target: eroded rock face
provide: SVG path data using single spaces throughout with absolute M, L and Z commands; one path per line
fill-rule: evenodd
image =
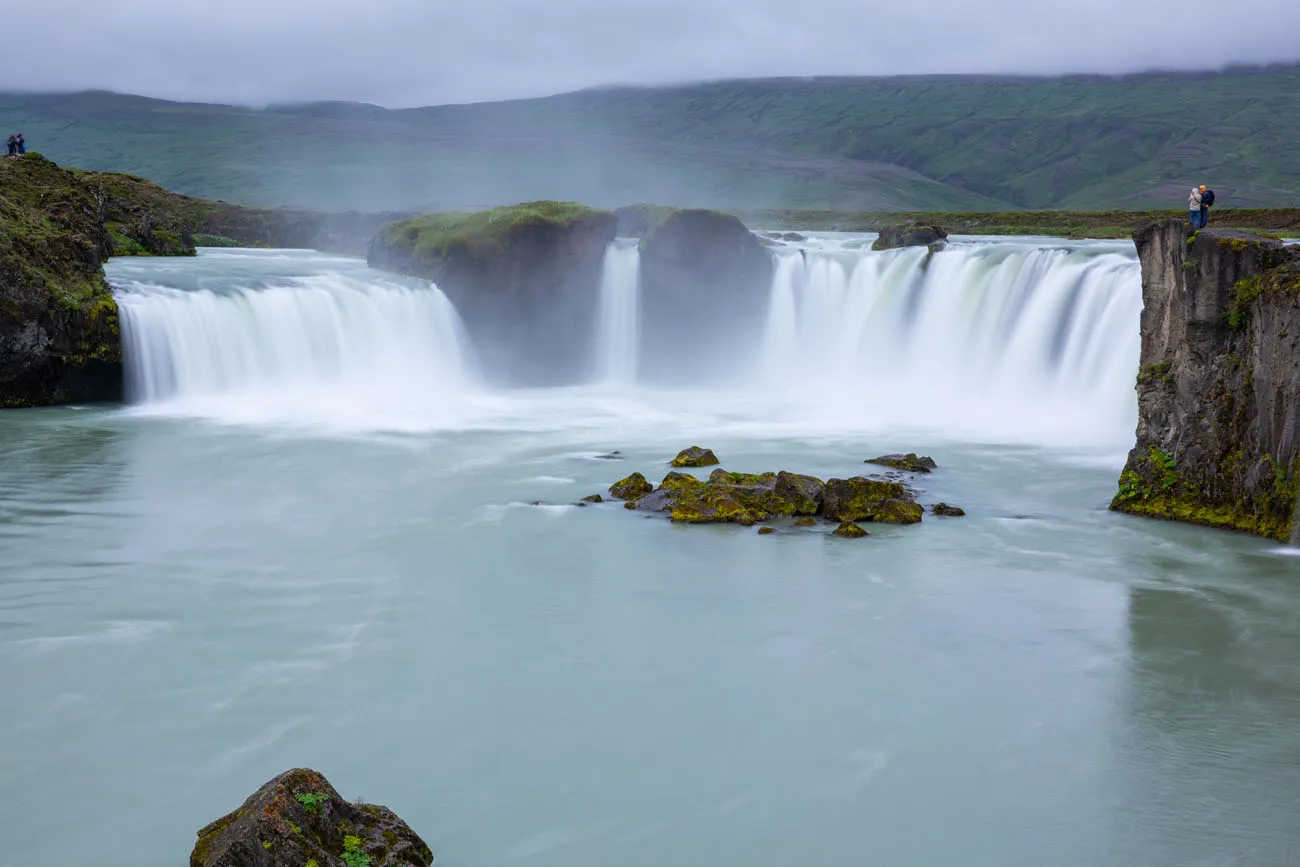
M 869 459 L 863 462 L 884 466 L 903 471 L 925 474 L 930 472 L 938 467 L 932 458 L 911 453 L 905 454 L 891 454 Z
M 1214 229 L 1192 232 L 1181 219 L 1150 225 L 1134 235 L 1142 268 L 1141 360 L 1137 376 L 1139 415 L 1137 434 L 1111 508 L 1123 512 L 1241 530 L 1284 541 L 1291 537 L 1300 471 L 1300 251 L 1248 233 Z
M 434 214 L 388 225 L 371 243 L 368 259 L 371 266 L 433 280 L 454 304 L 474 342 L 475 351 L 488 377 L 500 383 L 540 385 L 580 381 L 589 374 L 592 364 L 590 336 L 595 328 L 603 262 L 607 246 L 615 238 L 616 215 L 570 203 L 535 202 L 474 214 Z
M 321 774 L 309 769 L 293 769 L 273 778 L 247 799 L 241 807 L 202 829 L 190 858 L 190 867 L 430 867 L 434 856 L 421 838 L 401 819 L 384 806 L 346 802 Z
M 774 265 L 771 255 L 737 217 L 722 212 L 690 209 L 674 209 L 656 215 L 641 240 L 641 352 L 639 376 L 658 381 L 699 381 L 715 374 L 735 371 L 738 359 L 747 358 L 764 324 Z
M 873 242 L 872 249 L 876 251 L 915 246 L 929 247 L 933 250 L 940 249 L 946 242 L 947 232 L 939 226 L 895 226 L 882 228 L 879 232 L 879 237 Z
M 720 462 L 712 450 L 696 446 L 691 446 L 681 451 L 671 462 L 673 467 L 694 468 L 716 465 Z

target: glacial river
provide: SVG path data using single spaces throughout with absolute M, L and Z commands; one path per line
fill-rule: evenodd
M 408 821 L 448 867 L 698 865 L 1270 865 L 1300 863 L 1300 557 L 1260 539 L 1115 515 L 1106 510 L 1132 433 L 1137 298 L 1131 247 L 1015 242 L 1022 292 L 988 304 L 1010 252 L 977 244 L 932 279 L 968 306 L 940 326 L 947 296 L 926 295 L 890 328 L 888 304 L 854 310 L 868 334 L 908 330 L 905 388 L 874 390 L 873 342 L 835 344 L 833 370 L 817 372 L 804 331 L 864 291 L 887 293 L 892 265 L 831 239 L 778 271 L 772 320 L 752 386 L 641 386 L 627 354 L 586 386 L 522 391 L 482 383 L 453 309 L 430 285 L 377 275 L 355 261 L 304 253 L 206 252 L 195 260 L 109 263 L 124 310 L 133 399 L 128 406 L 0 411 L 0 815 L 6 816 L 0 864 L 168 867 L 186 864 L 196 831 L 287 767 L 318 768 L 345 795 L 388 805 Z M 855 542 L 782 525 L 772 537 L 741 527 L 681 527 L 608 505 L 569 505 L 636 469 L 657 481 L 679 447 L 711 446 L 730 470 L 790 469 L 826 477 L 863 474 L 865 457 L 904 449 L 934 456 L 940 469 L 916 481 L 923 502 L 959 503 L 969 517 L 882 528 Z M 628 334 L 631 320 L 614 306 L 602 320 Z M 968 333 L 960 324 L 988 322 L 990 335 Z

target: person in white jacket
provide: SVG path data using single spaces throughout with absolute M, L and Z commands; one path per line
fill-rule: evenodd
M 1200 187 L 1193 186 L 1189 200 L 1189 221 L 1192 228 L 1196 229 L 1201 227 L 1201 205 L 1202 201 Z

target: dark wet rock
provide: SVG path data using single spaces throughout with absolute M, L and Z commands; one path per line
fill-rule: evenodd
M 856 523 L 848 521 L 844 521 L 831 534 L 843 538 L 861 538 L 869 536 L 868 532 Z
M 875 520 L 875 516 L 883 511 L 893 515 L 896 509 L 886 505 L 894 501 L 911 502 L 911 497 L 901 483 L 858 477 L 848 479 L 830 479 L 825 484 L 823 496 L 824 514 L 827 520 L 840 521 Z
M 622 460 L 623 458 L 621 453 L 619 450 L 615 450 L 609 453 L 595 456 L 595 459 L 602 460 Z
M 767 535 L 774 534 L 777 532 L 775 528 L 764 526 L 766 527 L 761 527 L 757 530 L 758 535 Z
M 734 523 L 751 527 L 761 519 L 750 511 L 736 494 L 736 490 L 722 487 L 703 486 L 698 494 L 678 498 L 675 502 L 670 514 L 671 520 L 680 523 Z
M 434 857 L 425 842 L 401 819 L 384 806 L 346 802 L 321 774 L 309 769 L 293 769 L 273 778 L 247 799 L 240 808 L 203 828 L 190 857 L 190 867 L 360 867 L 430 867 Z
M 812 527 L 816 525 L 816 518 L 809 516 L 805 516 L 795 519 L 793 526 L 803 528 Z
M 628 501 L 623 504 L 624 509 L 629 510 L 634 510 L 638 508 L 638 501 Z
M 917 503 L 909 499 L 886 499 L 877 505 L 870 517 L 871 521 L 879 523 L 899 524 L 903 525 L 921 523 L 923 516 L 923 508 Z
M 433 280 L 453 302 L 473 341 L 479 360 L 490 379 L 511 384 L 564 384 L 586 375 L 592 365 L 590 336 L 596 326 L 602 268 L 607 246 L 615 237 L 616 215 L 572 203 L 532 202 L 475 213 L 434 214 L 386 225 L 371 243 L 368 259 L 370 266 Z
M 905 454 L 891 454 L 869 459 L 863 462 L 889 467 L 898 470 L 915 473 L 929 473 L 938 467 L 932 458 L 911 453 Z
M 686 468 L 698 468 L 718 464 L 719 460 L 712 450 L 696 446 L 692 446 L 681 451 L 671 462 L 672 466 Z
M 582 498 L 582 502 L 587 503 L 604 503 L 604 498 L 599 494 L 593 494 L 586 497 Z
M 942 247 L 947 237 L 946 231 L 938 226 L 895 226 L 882 228 L 879 232 L 879 237 L 873 242 L 872 250 L 878 251 L 906 247 L 923 246 L 934 250 Z
M 754 336 L 764 325 L 774 267 L 773 256 L 737 217 L 724 212 L 695 209 L 662 209 L 652 212 L 652 220 L 641 240 L 641 355 L 637 374 L 653 382 L 698 381 L 713 371 L 733 370 L 739 357 L 749 357 Z
M 780 499 L 791 504 L 793 508 L 793 514 L 807 516 L 815 515 L 822 509 L 825 484 L 818 478 L 808 475 L 796 474 L 782 471 L 777 474 L 774 489 L 775 495 Z
M 941 502 L 933 506 L 931 510 L 935 516 L 958 517 L 965 516 L 965 512 L 962 508 Z
M 778 474 L 770 472 L 759 474 L 750 474 L 730 472 L 720 468 L 711 473 L 708 481 L 710 484 L 725 485 L 774 485 Z
M 637 500 L 652 492 L 653 487 L 641 473 L 637 472 L 611 485 L 609 493 L 616 499 L 631 501 Z

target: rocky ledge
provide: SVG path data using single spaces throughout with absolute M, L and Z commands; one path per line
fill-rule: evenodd
M 1134 235 L 1142 270 L 1141 360 L 1137 376 L 1139 415 L 1135 447 L 1130 453 L 1111 507 L 1120 512 L 1240 530 L 1282 541 L 1291 539 L 1300 484 L 1300 249 L 1286 247 L 1278 240 L 1232 230 L 1191 231 L 1181 219 L 1150 225 Z
M 190 867 L 429 867 L 434 859 L 429 847 L 407 824 L 386 807 L 344 800 L 320 773 L 309 769 L 292 769 L 270 780 L 233 812 L 201 829 L 190 857 Z
M 737 473 L 715 468 L 707 480 L 673 470 L 655 487 L 640 473 L 634 473 L 610 486 L 609 493 L 629 510 L 667 515 L 672 521 L 685 524 L 730 523 L 751 526 L 779 518 L 795 519 L 794 527 L 814 526 L 817 517 L 841 526 L 836 535 L 857 538 L 867 535 L 843 526 L 861 521 L 905 525 L 922 522 L 924 509 L 915 499 L 916 492 L 904 482 L 889 479 L 858 477 L 823 481 L 813 476 L 782 471 L 755 474 Z M 714 455 L 710 450 L 692 446 L 674 459 L 673 466 L 702 466 L 677 463 L 684 456 Z M 934 513 L 952 516 L 963 514 L 960 509 L 942 504 L 943 509 Z

